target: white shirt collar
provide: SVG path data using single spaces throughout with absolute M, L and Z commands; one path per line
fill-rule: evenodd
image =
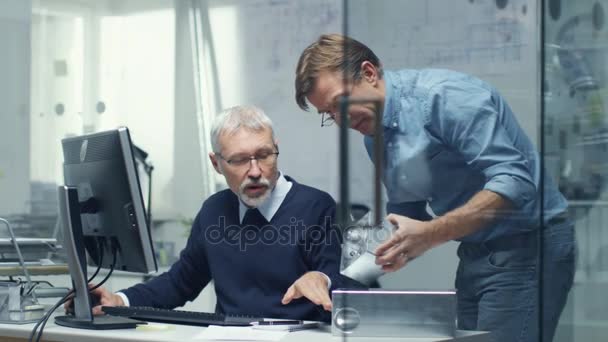
M 276 213 L 290 190 L 293 184 L 286 179 L 280 172 L 275 187 L 271 192 L 269 197 L 259 206 L 257 208 L 267 221 L 270 222 L 273 217 Z M 239 221 L 241 224 L 246 213 L 249 208 L 239 200 Z

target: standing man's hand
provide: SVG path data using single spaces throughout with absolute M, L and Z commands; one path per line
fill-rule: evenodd
M 410 261 L 421 255 L 428 250 L 438 244 L 433 238 L 434 232 L 429 222 L 418 221 L 407 217 L 394 214 L 387 215 L 387 220 L 395 226 L 396 230 L 392 237 L 385 242 L 376 249 L 376 264 L 381 265 L 383 270 L 387 272 L 393 272 L 403 267 Z
M 325 310 L 331 311 L 332 307 L 332 303 L 329 294 L 328 282 L 325 274 L 317 271 L 311 271 L 306 273 L 294 282 L 287 290 L 282 300 L 282 304 L 288 304 L 294 299 L 305 297 L 315 304 L 318 305 L 322 305 Z

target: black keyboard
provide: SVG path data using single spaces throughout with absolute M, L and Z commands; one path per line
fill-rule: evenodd
M 212 325 L 229 326 L 249 326 L 251 322 L 263 320 L 259 317 L 243 315 L 236 315 L 201 312 L 183 311 L 177 310 L 161 309 L 149 307 L 127 307 L 119 306 L 117 307 L 103 306 L 102 309 L 107 315 L 126 317 L 138 320 L 154 322 L 189 325 L 204 326 Z

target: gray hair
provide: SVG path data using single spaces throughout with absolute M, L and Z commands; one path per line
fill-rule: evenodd
M 220 153 L 219 138 L 220 134 L 226 134 L 230 135 L 242 128 L 252 131 L 260 132 L 268 127 L 271 131 L 273 142 L 275 141 L 275 137 L 272 122 L 268 116 L 258 107 L 251 105 L 246 105 L 242 106 L 235 106 L 224 110 L 216 116 L 211 129 L 211 142 L 214 153 Z

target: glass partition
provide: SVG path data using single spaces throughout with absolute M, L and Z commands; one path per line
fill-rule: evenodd
M 600 147 L 579 147 L 560 152 L 559 143 L 566 144 L 566 132 L 559 132 L 556 115 L 548 115 L 552 91 L 540 92 L 549 83 L 540 76 L 543 69 L 582 89 L 595 89 L 585 101 L 588 113 L 597 120 L 602 98 L 588 75 L 563 75 L 539 58 L 540 46 L 551 49 L 541 28 L 544 7 L 533 1 L 462 1 L 446 3 L 441 1 L 388 1 L 345 1 L 345 33 L 369 46 L 378 56 L 387 75 L 384 85 L 400 94 L 387 95 L 383 108 L 384 177 L 387 211 L 413 218 L 422 211 L 444 223 L 462 207 L 467 208 L 477 191 L 489 189 L 507 199 L 510 205 L 495 213 L 486 213 L 495 217 L 476 233 L 455 237 L 459 241 L 442 244 L 411 260 L 400 271 L 379 277 L 379 285 L 386 288 L 458 289 L 458 321 L 461 329 L 493 330 L 499 341 L 515 340 L 515 332 L 521 332 L 526 341 L 551 341 L 557 320 L 561 315 L 572 282 L 574 247 L 564 199 L 557 190 L 564 192 L 572 208 L 577 206 L 570 190 L 579 193 L 599 191 L 597 172 L 605 157 L 591 157 Z M 362 192 L 369 203 L 374 193 L 363 188 L 352 178 L 368 168 L 368 160 L 349 151 L 350 194 Z M 448 71 L 417 71 L 428 68 L 453 70 L 481 79 L 488 87 L 466 77 L 460 78 Z M 513 177 L 505 188 L 494 186 L 501 178 L 493 169 Z M 569 56 L 559 53 L 566 64 L 580 58 L 579 53 Z M 561 102 L 552 105 L 569 116 L 572 112 Z M 481 204 L 478 211 L 467 211 L 473 217 L 492 207 Z M 518 173 L 517 160 L 524 160 L 524 174 Z M 359 100 L 354 90 L 350 98 L 353 108 Z M 577 96 L 570 90 L 561 94 L 571 99 Z M 596 28 L 593 38 L 600 42 L 602 35 Z M 530 197 L 524 201 L 515 194 L 520 191 Z M 360 139 L 351 139 L 349 146 L 361 145 Z M 562 39 L 571 39 L 572 32 L 562 32 Z M 497 124 L 490 124 L 486 118 L 499 117 Z M 422 226 L 412 221 L 402 221 L 414 228 Z M 480 87 L 491 93 L 488 103 Z M 562 317 L 571 316 L 569 303 Z M 517 149 L 515 160 L 507 148 Z M 579 120 L 576 130 L 583 131 L 583 123 Z M 565 334 L 561 325 L 556 340 Z M 574 190 L 563 186 L 571 180 Z M 567 162 L 563 156 L 569 153 L 573 159 Z M 574 65 L 574 74 L 584 67 Z M 546 62 L 557 59 L 546 54 Z M 427 119 L 417 120 L 420 115 L 430 115 Z M 412 202 L 419 202 L 414 213 Z M 594 14 L 596 22 L 604 17 Z M 454 123 L 459 130 L 449 130 Z M 454 223 L 452 229 L 463 229 Z M 564 179 L 564 170 L 571 179 Z M 588 162 L 580 161 L 585 154 Z
M 525 133 L 535 144 L 538 140 L 539 104 L 537 96 L 539 87 L 537 43 L 538 9 L 528 1 L 461 1 L 451 2 L 418 0 L 410 1 L 388 0 L 374 1 L 356 0 L 345 2 L 346 21 L 344 30 L 346 34 L 362 42 L 372 49 L 379 58 L 385 70 L 417 69 L 432 68 L 453 70 L 477 77 L 494 86 L 509 104 Z M 458 243 L 450 242 L 430 251 L 398 272 L 385 275 L 380 281 L 383 287 L 440 289 L 453 288 L 458 262 L 456 255 Z M 361 135 L 357 133 L 350 138 L 350 180 L 352 201 L 359 197 L 358 201 L 373 206 L 373 170 L 365 150 L 361 151 L 362 141 Z M 437 173 L 433 173 L 427 162 L 418 163 L 417 169 L 399 176 L 420 179 L 424 182 L 437 182 Z M 423 205 L 422 210 L 440 215 L 446 212 L 437 206 L 439 198 L 430 193 L 419 194 L 418 199 L 430 205 Z M 428 265 L 433 265 L 435 272 L 428 272 Z M 405 126 L 407 114 L 403 114 Z M 408 113 L 416 109 L 409 108 Z
M 486 186 L 508 200 L 498 211 L 487 205 L 496 198 L 484 197 L 460 217 L 464 223 L 444 231 L 447 242 L 400 255 L 406 266 L 394 272 L 376 275 L 370 285 L 387 289 L 457 290 L 468 299 L 458 299 L 459 328 L 475 330 L 498 326 L 525 333 L 533 340 L 549 340 L 558 317 L 555 341 L 595 341 L 607 336 L 608 314 L 603 294 L 608 285 L 608 235 L 602 232 L 608 212 L 607 176 L 608 170 L 607 65 L 606 0 L 456 0 L 202 0 L 196 1 L 32 0 L 30 91 L 31 109 L 19 123 L 21 133 L 7 134 L 3 141 L 19 141 L 19 154 L 0 146 L 0 156 L 14 158 L 0 169 L 0 184 L 16 191 L 15 201 L 0 200 L 0 213 L 21 227 L 40 227 L 39 235 L 51 235 L 56 226 L 56 185 L 62 181 L 60 138 L 128 124 L 136 144 L 149 153 L 155 166 L 152 208 L 158 221 L 172 221 L 154 235 L 161 241 L 160 264 L 171 265 L 185 242 L 189 225 L 205 197 L 226 185 L 208 164 L 208 127 L 217 110 L 235 105 L 256 104 L 272 118 L 280 147 L 279 169 L 297 181 L 326 191 L 349 212 L 342 218 L 375 228 L 390 213 L 425 220 L 442 217 L 463 206 Z M 310 104 L 308 112 L 302 111 L 295 99 L 294 78 L 300 53 L 322 34 L 343 33 L 367 45 L 380 60 L 375 73 L 358 75 L 373 78 L 366 92 L 347 84 L 348 91 Z M 563 262 L 553 260 L 556 250 L 545 246 L 555 231 L 546 229 L 566 218 L 560 195 L 547 189 L 559 189 L 567 201 L 570 220 L 574 223 L 578 253 L 575 268 L 568 268 L 575 250 L 569 242 L 560 243 Z M 517 277 L 526 278 L 510 294 L 492 297 L 492 291 L 474 290 L 468 285 L 493 279 L 499 284 Z M 496 306 L 514 311 L 498 324 L 483 314 Z M 330 122 L 355 107 L 349 118 L 354 130 Z M 475 235 L 476 223 L 465 219 L 488 214 L 498 221 L 481 221 L 481 231 Z M 542 291 L 537 284 L 556 284 L 563 281 L 560 295 Z M 361 114 L 377 116 L 372 129 L 359 119 Z M 459 260 L 475 254 L 479 265 L 463 265 Z M 482 267 L 493 275 L 464 276 Z M 562 313 L 564 293 L 568 293 L 570 280 L 574 282 Z M 352 249 L 346 255 L 359 256 L 363 251 Z M 393 92 L 390 104 L 386 102 L 388 90 Z M 552 260 L 550 267 L 538 262 Z
M 571 217 L 574 219 L 578 253 L 574 283 L 554 341 L 600 341 L 608 337 L 608 305 L 604 294 L 608 286 L 608 253 L 608 241 L 605 232 L 605 221 L 608 217 L 608 196 L 606 189 L 608 170 L 608 116 L 606 112 L 608 93 L 606 84 L 608 65 L 607 45 L 608 39 L 605 21 L 606 2 L 589 0 L 575 1 L 562 1 L 552 0 L 544 2 L 542 46 L 544 56 L 543 65 L 543 114 L 542 127 L 544 146 L 543 156 L 547 170 L 557 181 L 562 192 L 568 199 Z

